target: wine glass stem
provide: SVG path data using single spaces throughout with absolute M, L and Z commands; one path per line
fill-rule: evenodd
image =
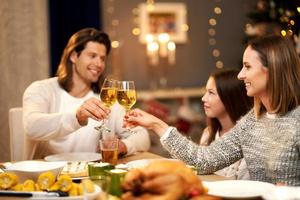
M 106 124 L 107 119 L 102 119 L 100 122 L 102 123 L 98 126 L 94 127 L 96 130 L 101 131 L 101 129 L 105 127 L 105 122 Z
M 136 132 L 134 131 L 130 128 L 127 127 L 125 128 L 129 133 L 134 134 Z M 125 112 L 127 115 L 128 113 L 130 110 L 131 109 L 126 109 Z

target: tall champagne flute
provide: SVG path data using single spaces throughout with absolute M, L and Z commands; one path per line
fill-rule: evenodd
M 117 98 L 117 81 L 112 79 L 105 79 L 102 86 L 100 93 L 100 98 L 102 102 L 103 102 L 105 106 L 109 108 L 116 102 Z M 95 129 L 100 131 L 101 130 L 109 130 L 105 125 L 105 121 L 103 118 L 102 122 L 103 122 L 100 126 L 96 127 L 95 128 Z
M 132 107 L 136 102 L 136 93 L 134 81 L 118 81 L 117 88 L 117 99 L 119 104 L 124 108 L 125 108 L 126 112 L 127 113 Z M 130 133 L 134 133 L 134 131 L 127 129 Z

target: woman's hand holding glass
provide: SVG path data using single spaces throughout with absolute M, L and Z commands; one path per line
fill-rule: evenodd
M 101 100 L 107 108 L 109 108 L 116 102 L 117 98 L 117 81 L 115 80 L 109 79 L 105 79 L 100 92 L 100 96 Z M 95 128 L 95 129 L 100 131 L 104 130 L 106 131 L 110 130 L 105 126 L 105 121 L 103 118 L 102 122 L 103 122 L 100 126 L 96 127 Z
M 124 119 L 124 126 L 133 128 L 131 127 L 141 126 L 154 131 L 157 134 L 161 136 L 167 130 L 169 126 L 163 121 L 153 115 L 150 114 L 142 110 L 138 109 L 133 109 L 127 113 Z
M 126 113 L 129 111 L 136 102 L 136 92 L 135 88 L 134 81 L 118 81 L 117 88 L 117 99 L 119 104 L 125 109 Z M 130 133 L 134 133 L 132 130 L 128 129 L 127 129 Z

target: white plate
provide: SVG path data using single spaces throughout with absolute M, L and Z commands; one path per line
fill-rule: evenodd
M 268 200 L 293 200 L 300 199 L 300 187 L 284 186 L 275 186 L 272 191 L 263 195 L 263 199 Z
M 149 164 L 151 160 L 155 160 L 153 159 L 140 159 L 142 160 L 137 160 L 131 161 L 125 164 L 127 165 L 129 169 L 137 168 L 141 168 L 144 167 Z
M 96 199 L 96 198 L 100 193 L 102 191 L 100 187 L 96 185 L 94 185 L 95 189 L 96 190 L 92 193 L 88 193 L 83 196 L 77 196 L 61 197 L 32 197 L 28 199 L 41 200 L 49 200 L 47 199 L 51 200 L 53 199 L 54 200 L 92 200 Z
M 157 158 L 159 159 L 143 159 L 131 161 L 125 164 L 127 165 L 129 169 L 137 168 L 141 168 L 146 166 L 147 165 L 152 161 L 159 160 L 171 160 L 176 161 L 176 159 L 163 159 Z
M 47 161 L 96 161 L 101 159 L 101 154 L 97 153 L 89 152 L 74 152 L 70 153 L 64 153 L 51 155 L 44 158 Z
M 240 180 L 223 180 L 225 181 L 205 182 L 204 180 L 203 184 L 208 188 L 208 194 L 215 196 L 226 198 L 246 198 L 261 197 L 266 193 L 270 192 L 275 187 L 273 184 L 269 183 L 256 181 Z
M 39 175 L 44 172 L 49 171 L 53 172 L 54 175 L 57 176 L 66 164 L 66 162 L 54 162 L 36 161 L 22 161 L 14 163 L 6 168 L 5 171 L 7 171 L 15 173 L 19 178 L 21 182 L 25 181 L 27 179 L 32 179 L 36 181 Z

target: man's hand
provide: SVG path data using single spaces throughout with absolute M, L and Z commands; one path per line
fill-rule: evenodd
M 121 139 L 119 139 L 118 148 L 118 154 L 122 156 L 122 155 L 126 155 L 127 153 L 127 148 L 125 144 L 126 143 L 123 143 Z
M 77 110 L 76 113 L 76 117 L 80 125 L 83 126 L 87 125 L 88 121 L 88 118 L 91 118 L 98 121 L 103 119 L 107 118 L 110 112 L 110 109 L 105 106 L 100 100 L 94 97 L 92 97 L 84 102 Z

